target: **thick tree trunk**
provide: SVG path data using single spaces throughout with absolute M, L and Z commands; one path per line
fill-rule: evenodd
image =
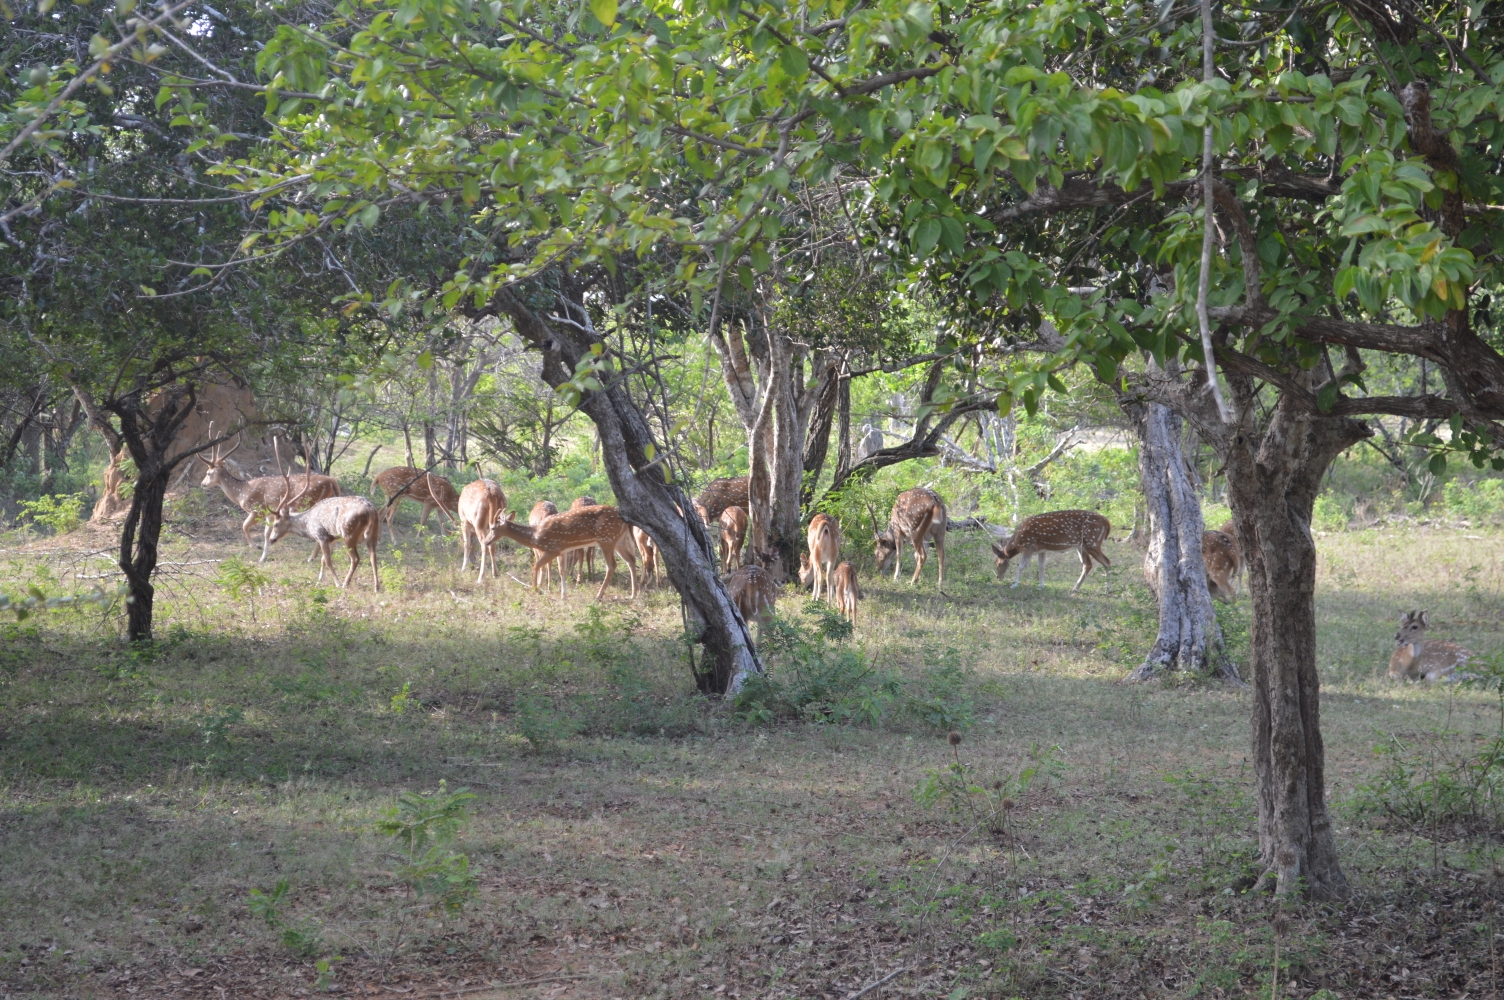
M 621 383 L 603 377 L 610 387 L 584 395 L 581 407 L 597 427 L 602 458 L 623 520 L 647 531 L 659 548 L 670 580 L 682 598 L 689 629 L 705 649 L 695 679 L 701 690 L 712 695 L 735 693 L 747 676 L 760 670 L 748 628 L 720 582 L 714 549 L 687 495 L 665 480 L 663 467 L 648 458 L 648 447 L 654 444 L 648 423 Z M 589 353 L 590 344 L 600 342 L 579 299 L 560 298 L 559 304 L 572 322 L 553 325 L 532 310 L 520 295 L 507 291 L 498 297 L 497 306 L 513 320 L 515 330 L 543 354 L 542 376 L 555 389 L 572 378 L 577 363 Z
M 1245 432 L 1232 436 L 1226 462 L 1227 485 L 1240 547 L 1245 556 L 1252 605 L 1251 658 L 1253 695 L 1252 744 L 1259 810 L 1260 855 L 1267 875 L 1280 895 L 1300 891 L 1319 900 L 1347 895 L 1325 799 L 1324 754 L 1320 724 L 1314 604 L 1316 553 L 1309 522 L 1324 471 L 1341 451 L 1373 433 L 1363 422 L 1339 418 L 1313 418 L 1281 399 L 1255 453 Z
M 769 546 L 779 555 L 787 577 L 796 579 L 799 566 L 799 555 L 805 545 L 801 526 L 804 446 L 806 437 L 808 407 L 802 406 L 803 382 L 803 364 L 795 364 L 793 347 L 786 334 L 773 335 L 781 344 L 774 361 L 786 369 L 784 376 L 775 380 L 775 419 L 769 460 L 771 485 Z
M 1170 671 L 1214 674 L 1235 683 L 1242 683 L 1228 656 L 1209 593 L 1202 550 L 1203 521 L 1199 495 L 1188 474 L 1181 446 L 1182 419 L 1163 404 L 1126 402 L 1122 406 L 1134 420 L 1140 439 L 1139 466 L 1150 526 L 1148 550 L 1144 562 L 1145 574 L 1158 601 L 1159 630 L 1154 644 L 1143 662 L 1127 679 L 1140 682 Z
M 837 462 L 833 479 L 843 480 L 849 472 L 852 462 L 851 437 L 851 378 L 849 374 L 843 374 L 838 378 Z

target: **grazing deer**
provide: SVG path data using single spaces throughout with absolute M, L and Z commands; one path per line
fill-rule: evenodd
M 726 588 L 728 595 L 741 613 L 744 620 L 750 627 L 756 621 L 760 643 L 764 626 L 773 613 L 783 582 L 781 563 L 776 553 L 754 553 L 749 562 L 738 569 L 727 579 Z
M 241 528 L 248 546 L 255 547 L 248 532 L 250 527 L 264 519 L 262 554 L 259 563 L 266 560 L 271 542 L 272 513 L 287 495 L 289 487 L 285 476 L 264 476 L 246 480 L 239 479 L 228 470 L 227 461 L 241 446 L 243 440 L 237 439 L 235 446 L 222 455 L 218 445 L 208 459 L 199 454 L 194 456 L 208 467 L 200 485 L 205 489 L 220 488 L 226 496 L 248 514 Z M 341 496 L 340 484 L 332 477 L 322 475 L 309 475 L 306 489 L 298 495 L 309 507 L 325 498 Z M 274 451 L 278 447 L 274 439 Z
M 900 493 L 891 512 L 887 531 L 874 536 L 875 554 L 879 572 L 884 572 L 892 563 L 894 580 L 898 580 L 901 570 L 901 548 L 906 541 L 914 547 L 916 567 L 910 584 L 918 583 L 926 560 L 925 539 L 929 538 L 935 546 L 938 570 L 937 585 L 943 587 L 945 558 L 945 537 L 948 526 L 948 516 L 944 501 L 933 490 L 916 488 Z
M 318 546 L 321 558 L 318 582 L 321 583 L 325 567 L 335 576 L 331 558 L 332 541 L 343 540 L 351 561 L 350 567 L 340 587 L 347 588 L 360 561 L 359 546 L 364 541 L 369 551 L 374 591 L 380 592 L 377 556 L 381 527 L 380 512 L 370 500 L 361 496 L 334 496 L 320 500 L 302 513 L 294 513 L 293 508 L 314 486 L 312 472 L 305 473 L 304 488 L 294 495 L 288 475 L 283 471 L 284 491 L 272 517 L 268 538 L 273 544 L 291 532 L 309 539 Z
M 1453 680 L 1457 668 L 1465 665 L 1473 654 L 1465 648 L 1451 641 L 1426 639 L 1425 634 L 1429 626 L 1428 611 L 1413 611 L 1401 616 L 1399 632 L 1395 636 L 1396 648 L 1390 659 L 1389 676 L 1396 680 Z
M 632 550 L 630 528 L 621 518 L 616 508 L 608 505 L 596 505 L 575 508 L 547 518 L 536 528 L 523 526 L 515 522 L 511 511 L 505 511 L 495 525 L 501 534 L 534 550 L 533 587 L 538 588 L 544 567 L 569 551 L 598 546 L 605 555 L 606 575 L 595 596 L 598 601 L 614 578 L 617 554 L 623 555 L 628 564 L 631 581 L 631 597 L 635 599 L 638 593 L 635 555 Z M 565 585 L 561 573 L 561 597 L 565 595 Z
M 506 505 L 506 497 L 501 487 L 491 479 L 481 478 L 466 485 L 460 492 L 457 505 L 463 544 L 462 572 L 467 569 L 470 552 L 470 540 L 473 533 L 479 547 L 477 585 L 483 581 L 488 554 L 494 577 L 500 576 L 496 558 L 495 545 L 500 536 L 495 526 Z
M 1031 558 L 1037 555 L 1039 563 L 1039 588 L 1044 586 L 1046 553 L 1077 550 L 1082 561 L 1082 572 L 1071 592 L 1077 592 L 1092 568 L 1092 559 L 1104 567 L 1110 567 L 1110 561 L 1102 551 L 1101 546 L 1111 534 L 1111 524 L 1105 517 L 1094 512 L 1081 510 L 1062 510 L 1035 515 L 1024 519 L 1010 539 L 993 543 L 996 573 L 999 579 L 1003 578 L 1010 562 L 1016 558 L 1022 559 L 1016 569 L 1014 587 L 1019 585 L 1022 570 Z
M 1236 600 L 1238 585 L 1238 552 L 1235 540 L 1220 531 L 1204 531 L 1202 540 L 1203 558 L 1210 595 L 1230 603 Z
M 391 467 L 377 474 L 373 481 L 387 499 L 386 518 L 389 535 L 395 540 L 394 520 L 397 509 L 403 500 L 411 500 L 423 505 L 421 524 L 425 527 L 432 511 L 437 509 L 453 523 L 457 518 L 458 493 L 448 480 L 413 467 Z M 401 493 L 396 500 L 391 499 Z
M 833 518 L 821 513 L 813 517 L 807 531 L 807 554 L 801 554 L 801 584 L 813 586 L 813 596 L 816 600 L 821 599 L 822 583 L 827 599 L 832 597 L 831 573 L 839 560 L 840 538 L 839 527 Z
M 631 537 L 635 542 L 642 562 L 643 588 L 650 582 L 656 585 L 660 576 L 660 564 L 658 547 L 649 534 L 641 528 L 633 526 L 631 530 Z
M 742 552 L 745 542 L 749 521 L 748 511 L 740 506 L 731 506 L 724 509 L 719 516 L 718 554 L 725 573 L 742 566 Z M 705 509 L 697 504 L 699 510 Z
M 723 511 L 730 506 L 737 506 L 750 511 L 749 486 L 749 476 L 716 479 L 705 487 L 696 499 L 697 509 L 702 509 L 702 518 L 708 526 L 718 522 Z
M 857 603 L 862 597 L 859 587 L 857 574 L 854 566 L 849 561 L 843 561 L 831 572 L 831 601 L 838 610 L 854 623 L 856 618 Z
M 1231 550 L 1236 562 L 1231 575 L 1235 583 L 1240 578 L 1245 567 L 1242 552 L 1237 540 L 1237 537 L 1233 522 L 1229 520 L 1219 528 L 1218 532 L 1226 536 L 1231 541 Z
M 531 528 L 537 528 L 546 517 L 552 516 L 558 513 L 557 507 L 552 501 L 544 500 L 535 504 L 529 514 L 528 523 Z M 546 569 L 547 578 L 546 583 L 550 588 L 554 568 L 552 562 Z
M 595 547 L 588 547 L 567 552 L 560 562 L 561 567 L 560 572 L 572 571 L 578 587 L 582 582 L 582 573 L 585 580 L 593 579 Z M 586 507 L 598 506 L 598 500 L 587 495 L 575 498 L 569 509 L 573 511 Z

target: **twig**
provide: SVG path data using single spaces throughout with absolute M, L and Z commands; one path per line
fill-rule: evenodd
M 882 978 L 846 996 L 845 1000 L 856 1000 L 872 992 L 910 970 L 908 966 L 900 966 Z
M 439 996 L 448 996 L 487 991 L 494 991 L 519 987 L 553 982 L 579 980 L 591 978 L 589 974 L 558 974 L 526 980 L 454 989 L 441 989 Z

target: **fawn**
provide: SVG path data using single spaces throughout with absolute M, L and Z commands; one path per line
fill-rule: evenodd
M 849 561 L 841 561 L 830 574 L 831 592 L 831 601 L 838 610 L 854 623 L 856 618 L 857 603 L 862 597 L 855 568 Z
M 413 467 L 391 467 L 377 474 L 373 482 L 387 499 L 385 518 L 389 534 L 395 540 L 394 520 L 397 509 L 403 500 L 411 500 L 422 505 L 423 510 L 421 524 L 425 527 L 432 511 L 436 509 L 453 523 L 457 518 L 458 493 L 448 480 Z
M 1424 638 L 1429 625 L 1428 611 L 1412 611 L 1401 616 L 1399 630 L 1395 636 L 1396 648 L 1390 659 L 1389 676 L 1396 680 L 1455 680 L 1455 671 L 1466 663 L 1473 654 L 1465 648 L 1451 641 Z
M 1110 567 L 1110 561 L 1102 551 L 1101 546 L 1111 534 L 1110 522 L 1098 513 L 1082 510 L 1062 510 L 1035 515 L 1025 519 L 1010 538 L 993 544 L 996 575 L 1003 579 L 1010 562 L 1015 558 L 1022 558 L 1015 572 L 1014 588 L 1019 585 L 1022 570 L 1029 560 L 1037 554 L 1039 563 L 1039 588 L 1044 586 L 1046 553 L 1078 550 L 1082 563 L 1082 572 L 1071 592 L 1077 592 L 1091 569 L 1093 559 L 1103 567 Z
M 756 621 L 760 643 L 764 626 L 773 613 L 784 579 L 780 561 L 775 553 L 761 553 L 753 552 L 750 561 L 739 568 L 727 579 L 726 588 L 728 595 L 740 611 L 745 622 L 750 626 Z
M 916 567 L 910 584 L 918 583 L 926 560 L 924 542 L 927 537 L 935 546 L 938 567 L 937 586 L 943 587 L 945 559 L 945 535 L 949 524 L 945 503 L 933 490 L 917 488 L 900 493 L 891 512 L 887 531 L 874 536 L 876 558 L 879 572 L 884 572 L 892 563 L 894 581 L 899 578 L 902 560 L 901 549 L 906 542 L 914 547 Z
M 615 507 L 604 505 L 575 507 L 547 518 L 538 527 L 525 527 L 515 522 L 511 511 L 504 511 L 496 523 L 497 530 L 503 535 L 534 550 L 533 587 L 537 589 L 545 567 L 566 552 L 589 547 L 601 547 L 606 563 L 606 575 L 594 597 L 598 601 L 614 578 L 617 554 L 622 555 L 628 563 L 632 598 L 638 595 L 636 564 L 629 527 L 620 517 Z M 566 596 L 563 576 L 561 572 L 561 597 Z
M 306 474 L 304 489 L 293 494 L 290 480 L 284 471 L 284 491 L 273 515 L 268 537 L 273 544 L 291 532 L 314 541 L 321 555 L 319 578 L 321 584 L 325 567 L 335 576 L 330 553 L 334 539 L 343 540 L 351 561 L 350 567 L 340 587 L 347 588 L 360 561 L 359 546 L 364 541 L 369 550 L 374 592 L 380 592 L 377 555 L 381 524 L 380 512 L 367 498 L 359 496 L 333 496 L 319 501 L 302 513 L 294 513 L 293 508 L 312 487 L 312 473 Z
M 264 519 L 263 548 L 259 562 L 266 562 L 271 541 L 272 512 L 288 494 L 289 487 L 285 476 L 264 476 L 246 480 L 239 479 L 230 472 L 225 461 L 241 447 L 242 440 L 238 438 L 235 446 L 221 456 L 218 445 L 208 459 L 201 454 L 194 456 L 208 467 L 200 485 L 205 489 L 220 488 L 229 499 L 248 514 L 241 528 L 248 546 L 255 546 L 248 532 L 251 526 Z M 338 481 L 324 474 L 306 476 L 307 486 L 299 495 L 309 506 L 328 497 L 338 497 L 341 493 Z M 280 466 L 279 445 L 274 439 L 274 446 Z
M 479 570 L 477 585 L 483 581 L 488 555 L 494 578 L 499 576 L 495 547 L 499 538 L 496 523 L 506 504 L 506 497 L 500 486 L 492 480 L 481 478 L 466 485 L 460 493 L 457 505 L 461 530 L 463 550 L 462 572 L 468 568 L 471 535 L 475 537 L 479 550 L 478 556 Z

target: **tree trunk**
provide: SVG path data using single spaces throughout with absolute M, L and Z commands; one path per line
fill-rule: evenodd
M 849 472 L 852 463 L 850 410 L 851 404 L 850 387 L 851 379 L 850 374 L 843 374 L 838 378 L 837 461 L 834 479 L 844 479 Z
M 1341 451 L 1373 433 L 1363 422 L 1340 418 L 1311 418 L 1282 398 L 1255 453 L 1245 432 L 1233 435 L 1226 461 L 1227 486 L 1240 548 L 1244 554 L 1252 603 L 1251 656 L 1253 694 L 1253 753 L 1259 809 L 1260 856 L 1268 879 L 1280 895 L 1301 891 L 1318 900 L 1346 896 L 1348 884 L 1340 867 L 1325 798 L 1324 751 L 1320 729 L 1314 600 L 1317 555 L 1309 523 L 1323 473 Z
M 626 393 L 625 383 L 603 378 L 609 388 L 585 393 L 580 406 L 598 429 L 601 455 L 623 520 L 646 531 L 658 547 L 670 580 L 683 600 L 688 627 L 705 649 L 695 674 L 699 689 L 708 694 L 735 694 L 748 675 L 761 671 L 747 626 L 719 580 L 717 559 L 710 540 L 689 499 L 676 485 L 666 483 L 662 464 L 651 464 L 647 451 L 654 443 L 646 418 Z M 601 343 L 579 298 L 560 297 L 560 304 L 574 324 L 553 326 L 530 308 L 518 294 L 508 291 L 499 295 L 495 305 L 512 319 L 515 331 L 543 354 L 542 376 L 555 389 L 571 379 L 580 360 L 588 355 L 591 344 Z
M 116 415 L 120 424 L 119 437 L 130 451 L 138 471 L 131 505 L 122 529 L 118 563 L 130 591 L 127 609 L 127 637 L 132 642 L 149 642 L 153 636 L 154 588 L 151 579 L 158 562 L 158 548 L 163 519 L 163 504 L 171 475 L 177 465 L 195 451 L 186 450 L 173 457 L 168 457 L 178 430 L 196 406 L 196 392 L 191 383 L 166 390 L 147 409 L 137 392 L 105 401 L 104 407 Z
M 831 430 L 838 404 L 840 386 L 845 383 L 838 375 L 840 363 L 832 361 L 822 369 L 819 381 L 813 392 L 813 411 L 809 418 L 802 459 L 804 478 L 800 493 L 802 508 L 807 508 L 812 501 L 828 454 Z M 849 418 L 849 391 L 847 401 Z
M 1182 419 L 1160 403 L 1124 402 L 1123 407 L 1134 421 L 1140 438 L 1139 466 L 1150 527 L 1148 550 L 1144 562 L 1145 575 L 1158 600 L 1159 633 L 1144 662 L 1128 676 L 1130 681 L 1145 681 L 1166 672 L 1212 673 L 1234 683 L 1243 683 L 1228 656 L 1210 597 L 1202 551 L 1203 521 L 1198 493 L 1188 475 L 1181 445 Z
M 771 453 L 769 457 L 771 487 L 770 547 L 780 556 L 786 576 L 797 579 L 800 553 L 803 549 L 802 512 L 803 461 L 808 409 L 803 403 L 803 363 L 797 363 L 792 343 L 784 333 L 770 334 L 770 341 L 775 339 L 781 344 L 774 362 L 785 370 L 782 377 L 775 379 L 775 417 Z

